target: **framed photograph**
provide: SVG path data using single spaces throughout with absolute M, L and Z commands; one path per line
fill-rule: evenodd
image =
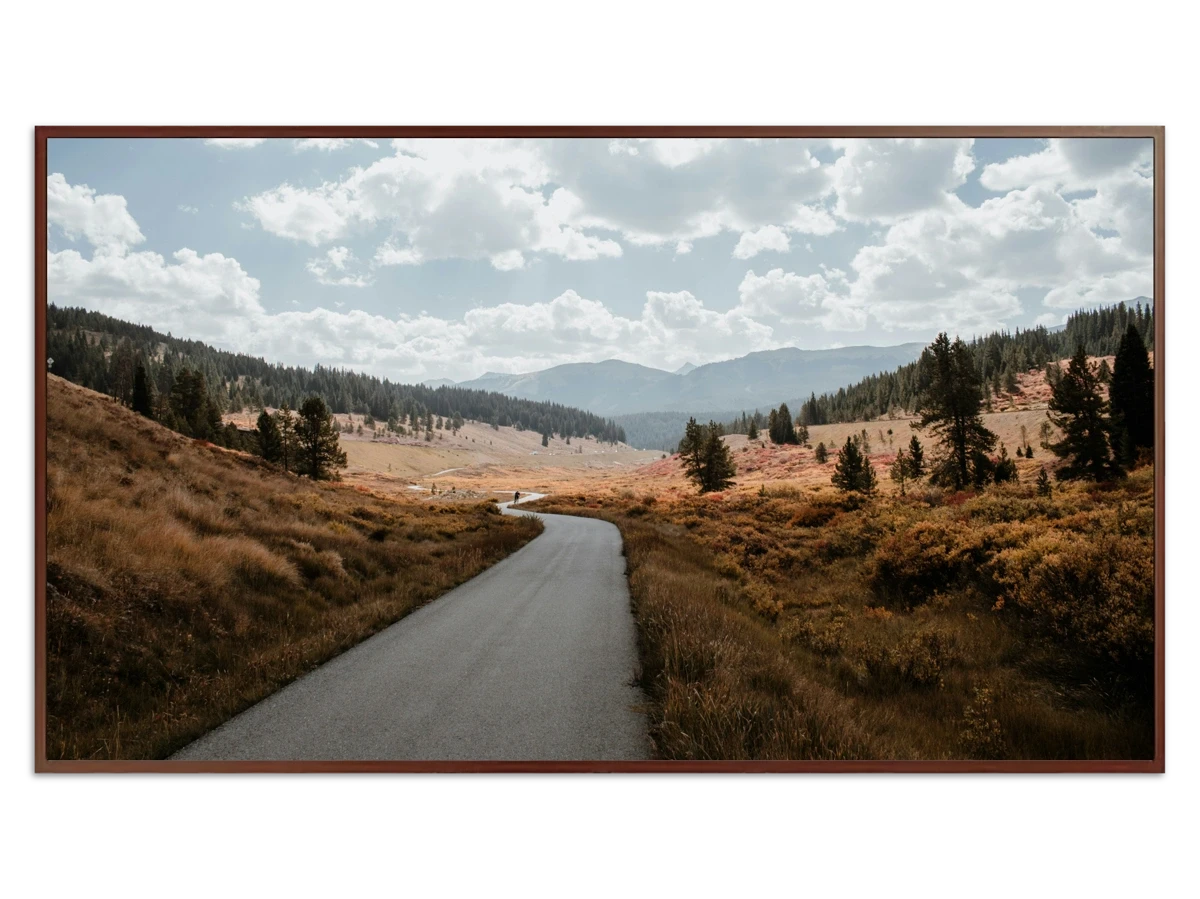
M 1164 772 L 1164 128 L 1150 127 L 53 127 L 36 130 L 36 769 L 43 772 L 384 771 Z

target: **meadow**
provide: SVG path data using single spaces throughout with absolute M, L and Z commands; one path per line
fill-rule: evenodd
M 552 496 L 534 505 L 543 511 L 597 516 L 617 523 L 624 537 L 656 754 L 666 759 L 1145 759 L 1153 756 L 1153 469 L 1146 466 L 1111 484 L 1057 484 L 1051 497 L 1038 496 L 1028 463 L 1020 484 L 989 487 L 980 493 L 954 493 L 919 485 L 905 496 L 847 497 L 817 483 L 766 483 L 703 496 L 653 489 L 651 485 Z

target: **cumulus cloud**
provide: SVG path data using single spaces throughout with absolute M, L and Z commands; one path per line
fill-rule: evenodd
M 1038 185 L 1074 191 L 1095 189 L 1098 183 L 1114 176 L 1123 178 L 1132 173 L 1149 174 L 1153 145 L 1152 140 L 1136 138 L 1088 138 L 1084 139 L 1053 139 L 1048 141 L 1044 149 L 1035 154 L 1013 157 L 1005 161 L 986 165 L 980 175 L 980 183 L 991 191 L 1004 191 Z
M 57 227 L 65 237 L 73 241 L 83 238 L 101 254 L 120 254 L 145 240 L 139 227 L 127 208 L 125 198 L 118 195 L 100 194 L 86 185 L 69 185 L 62 173 L 52 173 L 47 179 L 47 212 L 48 224 Z
M 318 245 L 385 226 L 393 233 L 379 246 L 375 258 L 378 264 L 419 264 L 430 260 L 454 258 L 491 260 L 500 271 L 523 266 L 523 253 L 549 253 L 571 261 L 621 256 L 621 246 L 610 238 L 587 232 L 572 221 L 579 212 L 579 200 L 564 188 L 548 190 L 549 174 L 534 148 L 515 141 L 431 141 L 407 140 L 394 142 L 395 154 L 364 168 L 356 167 L 340 180 L 306 188 L 286 183 L 243 200 L 239 205 L 272 234 Z
M 926 209 L 942 207 L 948 203 L 952 191 L 961 186 L 975 167 L 971 139 L 914 139 L 848 140 L 837 143 L 845 151 L 833 166 L 833 179 L 837 197 L 836 212 L 847 220 L 889 222 Z
M 316 277 L 318 283 L 329 286 L 367 287 L 374 282 L 367 272 L 360 270 L 359 260 L 349 248 L 342 246 L 335 246 L 326 251 L 324 255 L 309 260 L 306 265 L 307 270 Z
M 209 138 L 204 141 L 206 145 L 226 149 L 246 149 L 258 146 L 265 142 L 265 138 Z
M 772 251 L 786 253 L 790 251 L 790 243 L 788 235 L 782 228 L 774 225 L 769 225 L 755 231 L 749 231 L 743 233 L 733 251 L 733 256 L 738 259 L 748 259 L 764 251 Z

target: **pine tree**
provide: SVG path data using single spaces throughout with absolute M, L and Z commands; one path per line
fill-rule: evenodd
M 798 443 L 793 421 L 786 403 L 782 403 L 777 411 L 772 409 L 769 432 L 769 436 L 772 442 L 778 445 L 793 444 Z
M 752 441 L 759 439 L 759 434 L 757 426 L 754 420 L 750 419 L 747 429 L 747 438 Z
M 909 477 L 914 480 L 920 480 L 925 476 L 926 472 L 924 461 L 924 453 L 923 448 L 917 436 L 914 434 L 911 438 L 909 446 Z
M 906 495 L 905 484 L 909 477 L 911 469 L 911 460 L 902 447 L 897 453 L 890 470 L 891 479 L 896 482 L 899 486 L 901 496 Z
M 1045 467 L 1042 466 L 1036 482 L 1038 496 L 1048 497 L 1052 496 L 1052 486 Z
M 340 449 L 338 431 L 324 401 L 318 396 L 314 395 L 305 400 L 301 407 L 296 427 L 296 434 L 300 450 L 298 471 L 314 480 L 336 479 L 335 469 L 346 466 L 346 453 Z
M 970 350 L 960 338 L 951 343 L 946 333 L 941 333 L 930 347 L 932 359 L 931 382 L 920 403 L 918 429 L 929 428 L 940 441 L 940 456 L 935 460 L 931 474 L 932 481 L 959 490 L 990 478 L 990 460 L 987 455 L 996 444 L 996 436 L 983 425 L 980 413 L 982 385 Z
M 823 442 L 819 442 L 815 451 L 815 458 L 818 464 L 824 464 L 827 462 L 828 454 L 827 448 Z
M 1070 361 L 1067 371 L 1053 389 L 1047 417 L 1062 431 L 1062 440 L 1045 446 L 1067 462 L 1057 470 L 1056 475 L 1060 480 L 1077 479 L 1106 480 L 1114 474 L 1110 448 L 1110 423 L 1107 419 L 1108 403 L 1101 395 L 1098 377 L 1089 366 L 1085 349 L 1081 344 Z
M 679 444 L 678 451 L 688 477 L 694 479 L 700 467 L 700 453 L 704 438 L 702 425 L 701 427 L 692 416 L 685 427 L 685 433 Z
M 715 421 L 710 421 L 703 451 L 704 464 L 700 484 L 701 493 L 725 490 L 734 484 L 733 479 L 736 473 L 736 468 L 729 449 L 721 438 L 720 429 Z
M 257 420 L 257 431 L 259 454 L 269 462 L 279 462 L 282 456 L 280 433 L 278 424 L 272 416 L 263 409 Z
M 153 417 L 153 400 L 150 385 L 144 365 L 140 361 L 136 367 L 133 383 L 131 404 L 133 411 L 146 417 Z
M 1003 443 L 1000 444 L 999 459 L 996 464 L 993 474 L 993 478 L 996 483 L 1012 482 L 1017 480 L 1018 476 L 1018 471 L 1015 462 L 1009 458 L 1007 451 Z
M 549 437 L 548 433 L 542 433 L 541 444 L 544 447 L 548 447 Z
M 862 492 L 864 476 L 864 458 L 860 452 L 857 444 L 852 437 L 848 437 L 845 445 L 840 452 L 831 479 L 832 485 L 843 492 Z
M 285 471 L 292 471 L 298 469 L 298 441 L 295 415 L 285 402 L 276 412 L 274 416 L 280 437 L 279 446 L 279 460 Z
M 1131 323 L 1123 336 L 1115 358 L 1110 387 L 1113 430 L 1113 451 L 1125 467 L 1133 465 L 1139 448 L 1154 448 L 1154 373 L 1151 367 L 1148 353 L 1135 325 Z
M 806 425 L 802 423 L 795 426 L 795 439 L 797 443 L 803 446 L 807 446 L 809 439 L 809 431 Z

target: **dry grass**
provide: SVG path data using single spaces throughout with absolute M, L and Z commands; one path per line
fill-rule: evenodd
M 648 488 L 548 498 L 536 508 L 612 519 L 624 533 L 648 690 L 655 704 L 655 749 L 664 758 L 902 758 L 1126 759 L 1152 757 L 1153 553 L 1153 472 L 1142 468 L 1118 484 L 1057 486 L 1053 499 L 1038 498 L 1030 486 L 995 487 L 977 495 L 919 489 L 906 498 L 884 497 L 868 502 L 843 499 L 830 491 L 775 484 L 762 495 L 743 491 L 699 497 Z
M 502 518 L 492 503 L 432 504 L 417 497 L 403 503 L 344 485 L 317 484 L 278 472 L 255 459 L 185 439 L 84 389 L 50 376 L 48 396 L 48 706 L 47 745 L 50 758 L 161 758 L 263 697 L 511 553 L 541 531 L 534 518 Z

